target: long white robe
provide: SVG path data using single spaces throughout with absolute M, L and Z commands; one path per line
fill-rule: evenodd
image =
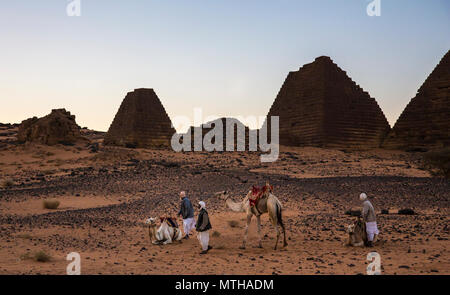
M 199 241 L 203 251 L 207 251 L 208 250 L 209 240 L 209 230 L 202 232 L 198 232 L 197 237 Z
M 183 219 L 183 227 L 185 235 L 189 235 L 191 231 L 192 231 L 195 226 L 195 221 L 193 217 L 191 218 Z
M 366 222 L 366 229 L 368 241 L 373 241 L 374 237 L 374 236 L 379 234 L 376 221 L 372 221 L 374 222 Z

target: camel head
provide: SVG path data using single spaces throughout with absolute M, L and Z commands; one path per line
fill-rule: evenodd
M 225 201 L 226 206 L 233 211 L 238 212 L 245 212 L 245 210 L 244 206 L 245 202 L 244 201 L 238 202 L 234 202 L 231 197 L 230 193 L 226 191 L 224 191 L 217 194 L 218 198 Z
M 355 224 L 350 224 L 352 225 L 348 225 L 346 228 L 346 232 L 351 235 L 354 234 L 355 230 Z
M 156 218 L 153 218 L 151 217 L 145 220 L 145 224 L 146 224 L 150 227 L 155 227 L 157 226 L 156 222 Z
M 214 195 L 221 200 L 226 200 L 231 197 L 230 196 L 230 195 L 228 191 L 221 191 L 214 194 Z
M 262 190 L 265 194 L 266 192 L 271 193 L 273 192 L 273 185 L 270 185 L 268 180 L 265 185 L 262 189 Z

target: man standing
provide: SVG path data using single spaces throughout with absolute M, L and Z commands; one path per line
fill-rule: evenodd
M 186 195 L 185 191 L 181 191 L 180 194 L 181 203 L 181 207 L 177 215 L 181 215 L 183 220 L 183 227 L 185 235 L 184 239 L 188 239 L 191 231 L 193 228 L 195 224 L 194 215 L 194 210 L 192 205 L 190 201 L 186 196 Z
M 379 233 L 377 226 L 376 219 L 375 211 L 373 206 L 369 200 L 368 199 L 366 194 L 365 193 L 361 193 L 360 195 L 360 199 L 363 203 L 362 217 L 366 225 L 367 238 L 368 240 L 367 246 L 369 247 L 373 247 L 373 243 Z
M 209 218 L 208 213 L 206 210 L 205 202 L 201 201 L 199 203 L 200 210 L 197 221 L 196 228 L 196 229 L 198 233 L 198 237 L 202 250 L 199 254 L 205 254 L 212 248 L 209 244 L 209 231 L 212 227 Z

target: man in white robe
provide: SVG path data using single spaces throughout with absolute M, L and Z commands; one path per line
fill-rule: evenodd
M 367 238 L 368 240 L 367 246 L 369 247 L 373 247 L 373 242 L 376 241 L 377 237 L 379 233 L 377 226 L 376 220 L 376 216 L 374 208 L 370 201 L 368 199 L 366 194 L 365 193 L 361 193 L 359 198 L 363 202 L 362 207 L 363 207 L 362 214 L 363 219 L 366 225 Z
M 199 204 L 200 210 L 197 220 L 196 229 L 198 233 L 197 237 L 199 241 L 202 248 L 202 250 L 199 254 L 205 254 L 212 248 L 209 244 L 209 231 L 212 227 L 210 221 L 208 213 L 206 210 L 206 206 L 204 202 L 200 200 Z

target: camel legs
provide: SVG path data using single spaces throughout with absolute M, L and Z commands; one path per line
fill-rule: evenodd
M 277 250 L 278 242 L 281 234 L 279 226 L 280 226 L 282 231 L 283 231 L 283 247 L 285 247 L 287 246 L 286 233 L 285 227 L 283 223 L 281 222 L 276 218 L 271 218 L 271 221 L 275 228 L 277 236 L 276 237 L 276 242 L 274 248 L 274 250 Z
M 242 247 L 241 245 L 240 249 L 244 249 L 246 248 L 246 244 L 248 235 L 248 229 L 251 222 L 251 221 L 253 214 L 249 214 L 248 216 L 247 214 L 247 220 L 244 233 L 244 237 Z
M 277 234 L 276 238 L 276 242 L 275 245 L 274 250 L 277 250 L 278 240 L 279 242 L 280 231 L 278 225 L 279 224 L 275 224 L 276 234 Z
M 259 242 L 258 240 L 258 246 L 259 248 L 263 248 L 262 244 L 261 227 L 261 220 L 260 216 L 257 216 L 257 229 Z
M 172 243 L 172 234 L 171 234 L 169 229 L 168 229 L 164 232 L 163 236 L 167 239 L 163 242 L 164 245 Z
M 284 239 L 283 243 L 283 247 L 285 247 L 289 244 L 287 244 L 286 235 L 286 230 L 284 224 L 282 225 L 283 235 L 283 239 Z
M 164 245 L 172 243 L 172 239 L 169 235 L 168 239 L 163 242 Z

